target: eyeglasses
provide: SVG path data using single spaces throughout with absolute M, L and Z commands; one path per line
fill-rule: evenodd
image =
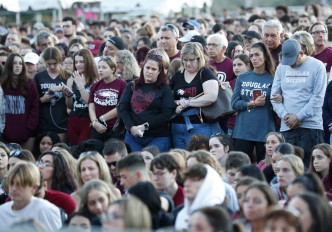
M 9 156 L 11 157 L 15 156 L 16 157 L 20 155 L 21 151 L 22 150 L 13 150 L 11 151 Z
M 50 167 L 54 167 L 51 162 L 47 161 L 46 162 L 38 161 L 37 160 L 36 164 L 39 168 L 40 166 L 46 168 Z
M 216 47 L 220 46 L 220 44 L 213 43 L 209 43 L 208 42 L 207 47 L 217 48 Z
M 324 30 L 320 31 L 311 32 L 311 34 L 316 36 L 320 34 L 325 35 L 327 32 Z
M 152 173 L 152 175 L 156 177 L 160 177 L 164 175 L 165 174 L 167 173 L 165 172 L 163 172 L 159 171 L 161 172 Z
M 162 56 L 157 54 L 149 53 L 148 53 L 147 57 L 148 59 L 152 59 L 158 61 L 158 63 L 161 59 L 162 61 Z
M 186 27 L 182 28 L 185 30 L 183 31 L 194 30 L 194 27 L 192 26 L 188 26 L 190 27 Z
M 192 59 L 182 59 L 182 62 L 185 63 L 192 63 L 199 58 L 194 58 Z
M 62 65 L 65 66 L 69 65 L 73 65 L 73 62 L 63 62 Z
M 113 161 L 115 162 L 107 162 L 108 167 L 114 166 L 115 167 L 116 167 L 117 161 Z

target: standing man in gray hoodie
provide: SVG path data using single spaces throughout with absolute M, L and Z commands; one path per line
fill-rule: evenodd
M 298 41 L 289 38 L 282 46 L 282 62 L 277 68 L 272 87 L 271 95 L 272 103 L 274 110 L 281 119 L 281 128 L 280 130 L 285 137 L 286 141 L 292 144 L 302 147 L 305 150 L 304 163 L 308 168 L 310 162 L 311 150 L 316 144 L 324 142 L 323 137 L 322 107 L 327 83 L 326 78 L 326 72 L 325 67 L 322 62 L 305 54 L 302 49 Z M 278 103 L 273 100 L 274 94 L 281 94 L 284 100 Z

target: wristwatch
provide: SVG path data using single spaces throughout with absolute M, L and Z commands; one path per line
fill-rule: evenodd
M 143 124 L 144 126 L 144 128 L 146 131 L 149 130 L 149 126 L 148 122 L 147 122 Z

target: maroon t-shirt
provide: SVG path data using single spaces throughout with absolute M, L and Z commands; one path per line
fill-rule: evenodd
M 175 208 L 183 204 L 184 204 L 184 191 L 183 186 L 182 188 L 179 184 L 178 187 L 178 189 L 176 193 L 173 198 Z
M 226 57 L 223 62 L 218 63 L 214 63 L 214 62 L 211 58 L 210 63 L 210 65 L 216 68 L 217 72 L 217 79 L 223 82 L 227 81 L 230 82 L 234 79 L 236 78 L 236 77 L 233 71 L 233 62 L 230 58 Z
M 179 50 L 177 54 L 172 57 L 169 57 L 171 63 L 175 58 L 180 58 L 181 56 L 181 50 Z
M 322 61 L 326 68 L 326 71 L 327 73 L 330 72 L 332 64 L 332 47 L 326 47 L 322 52 L 316 55 L 313 55 L 313 57 L 321 61 Z
M 116 79 L 110 83 L 105 83 L 104 80 L 100 80 L 99 82 L 95 83 L 91 86 L 90 94 L 88 103 L 94 103 L 97 118 L 98 118 L 116 107 L 120 101 L 120 99 L 126 86 L 126 82 L 120 79 Z M 107 121 L 108 128 L 112 128 L 116 120 L 116 118 Z

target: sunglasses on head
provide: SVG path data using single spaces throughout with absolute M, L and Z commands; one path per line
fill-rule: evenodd
M 148 53 L 147 58 L 155 60 L 159 62 L 161 59 L 162 61 L 162 56 L 160 55 L 155 54 L 151 53 Z
M 228 135 L 222 132 L 221 132 L 211 135 L 211 139 L 213 137 L 224 137 L 228 136 Z
M 10 157 L 16 156 L 14 157 L 16 157 L 20 155 L 21 151 L 22 150 L 12 150 L 10 153 Z

